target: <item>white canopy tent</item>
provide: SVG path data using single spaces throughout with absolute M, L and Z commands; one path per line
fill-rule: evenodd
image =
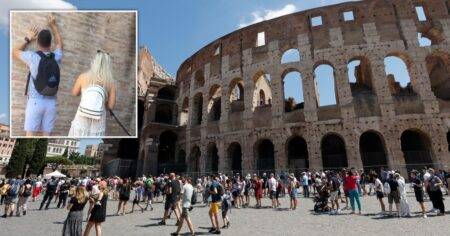
M 44 178 L 46 179 L 50 179 L 52 177 L 59 178 L 63 178 L 67 176 L 63 174 L 57 170 L 55 170 L 55 171 L 45 175 Z

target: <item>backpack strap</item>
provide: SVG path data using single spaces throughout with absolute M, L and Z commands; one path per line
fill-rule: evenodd
M 54 53 L 50 52 L 49 54 L 45 54 L 44 52 L 40 51 L 36 51 L 36 53 L 42 58 L 40 59 L 50 57 L 54 57 Z
M 26 84 L 25 91 L 24 95 L 27 96 L 28 94 L 28 90 L 31 74 L 31 72 L 29 72 L 27 78 L 27 83 Z

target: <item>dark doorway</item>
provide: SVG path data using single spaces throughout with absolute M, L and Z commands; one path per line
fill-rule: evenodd
M 181 172 L 185 172 L 187 171 L 186 158 L 186 152 L 184 150 L 180 150 L 178 154 L 178 158 L 177 162 L 180 166 Z
M 172 109 L 170 105 L 166 104 L 160 104 L 158 105 L 157 105 L 155 113 L 155 122 L 160 123 L 168 124 L 172 124 L 173 122 Z
M 158 174 L 164 173 L 175 172 L 179 172 L 178 165 L 176 164 L 175 153 L 175 152 L 177 137 L 175 133 L 171 131 L 165 131 L 160 135 L 159 139 L 158 154 Z
M 288 141 L 287 147 L 288 163 L 289 169 L 296 173 L 301 172 L 309 168 L 308 154 L 307 145 L 306 141 L 301 137 L 299 136 L 295 136 Z
M 203 98 L 201 92 L 194 97 L 193 108 L 193 119 L 192 124 L 195 125 L 200 125 L 202 121 L 203 107 Z
M 199 147 L 198 146 L 194 146 L 191 150 L 189 162 L 189 170 L 190 172 L 194 172 L 196 173 L 200 172 L 200 166 L 199 161 L 200 163 L 201 152 Z
M 346 153 L 345 144 L 341 137 L 334 134 L 328 134 L 322 139 L 321 146 L 322 159 L 323 163 L 323 168 L 327 170 L 338 170 L 342 168 L 348 167 L 348 163 Z
M 164 87 L 158 90 L 157 98 L 161 99 L 170 100 L 174 100 L 175 98 L 176 91 L 175 87 L 171 86 L 166 86 L 168 87 Z
M 210 118 L 211 116 L 211 121 L 219 121 L 221 116 L 221 101 L 220 97 L 218 98 L 213 99 L 213 105 L 212 103 L 211 113 Z
M 260 141 L 256 148 L 257 154 L 256 152 L 257 160 L 257 168 L 258 174 L 260 174 L 264 172 L 269 172 L 273 173 L 275 169 L 274 151 L 274 147 L 273 143 L 269 140 L 267 139 L 263 139 L 265 140 Z
M 117 163 L 120 163 L 117 171 L 118 172 L 114 174 L 123 177 L 136 177 L 137 171 L 137 166 L 139 151 L 139 139 L 121 139 L 119 142 L 119 148 L 118 146 L 117 157 L 121 160 Z
M 404 155 L 406 167 L 408 172 L 414 169 L 419 170 L 425 167 L 431 167 L 433 163 L 432 159 L 432 155 L 430 147 L 430 141 L 426 135 L 418 131 L 412 130 L 407 130 L 402 133 L 401 138 L 401 147 Z
M 206 164 L 205 169 L 206 172 L 209 173 L 207 172 L 217 173 L 218 171 L 219 160 L 218 151 L 217 147 L 215 143 L 210 143 L 208 146 L 207 153 L 208 153 L 205 164 Z
M 242 173 L 242 152 L 240 144 L 235 142 L 235 143 L 230 144 L 229 148 L 228 149 L 228 156 L 231 160 L 231 169 L 233 172 L 234 173 Z
M 378 173 L 382 167 L 388 167 L 387 161 L 386 154 L 383 142 L 379 134 L 369 131 L 362 134 L 360 138 L 360 153 L 365 172 L 367 173 L 372 170 Z

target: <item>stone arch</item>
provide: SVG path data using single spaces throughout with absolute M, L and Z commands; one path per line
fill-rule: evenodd
M 385 145 L 384 141 L 381 134 L 372 130 L 370 130 L 363 133 L 360 137 L 359 141 L 360 153 L 363 165 L 365 172 L 368 172 L 372 170 L 378 172 L 384 167 L 388 167 Z
M 336 87 L 335 71 L 333 66 L 330 62 L 326 61 L 320 61 L 315 64 L 314 69 L 314 75 L 315 87 L 317 102 L 317 107 L 332 105 L 336 105 L 338 102 Z
M 386 56 L 384 60 L 385 69 L 391 94 L 396 95 L 415 95 L 415 91 L 411 84 L 411 62 L 408 56 L 403 53 L 391 53 Z
M 442 53 L 434 53 L 426 57 L 427 69 L 430 77 L 431 89 L 436 97 L 445 101 L 450 101 L 450 58 L 448 54 Z
M 405 160 L 406 168 L 409 173 L 413 169 L 419 170 L 423 168 L 433 166 L 433 157 L 431 141 L 428 135 L 422 131 L 417 129 L 409 129 L 404 131 L 401 135 L 401 147 Z
M 281 64 L 284 64 L 294 62 L 299 62 L 301 57 L 300 54 L 299 50 L 295 48 L 292 48 L 285 51 L 284 52 L 281 57 Z
M 205 172 L 208 173 L 218 173 L 219 161 L 218 149 L 216 143 L 212 142 L 210 142 L 207 146 L 207 155 L 205 161 Z
M 269 139 L 262 139 L 258 141 L 257 141 L 254 146 L 254 154 L 256 161 L 256 167 L 258 174 L 260 174 L 264 172 L 274 172 L 275 168 L 275 148 L 273 142 Z
M 321 149 L 323 168 L 331 170 L 338 170 L 342 168 L 348 167 L 348 163 L 346 151 L 345 143 L 342 137 L 337 134 L 329 133 L 324 136 L 321 141 Z
M 173 124 L 173 113 L 172 106 L 168 104 L 162 103 L 164 104 L 159 104 L 156 106 L 155 113 L 155 117 L 154 121 L 158 123 L 171 124 Z
M 194 86 L 195 90 L 197 88 L 203 87 L 205 83 L 205 77 L 204 73 L 202 69 L 200 69 L 196 71 L 194 77 Z
M 165 86 L 158 90 L 157 94 L 157 98 L 167 100 L 171 100 L 171 101 L 175 100 L 176 94 L 176 88 L 173 86 Z
M 172 131 L 169 130 L 162 132 L 159 137 L 158 153 L 157 157 L 158 165 L 157 163 L 158 169 L 158 174 L 161 173 L 177 172 L 176 163 L 175 153 L 176 147 L 176 143 L 178 138 L 177 135 Z
M 183 126 L 187 124 L 189 115 L 189 101 L 188 97 L 185 97 L 183 100 L 181 113 L 180 116 L 180 125 Z
M 230 170 L 234 171 L 232 172 L 242 173 L 242 150 L 241 146 L 238 142 L 234 142 L 230 144 L 227 150 L 228 158 L 229 163 L 230 161 Z
M 216 121 L 220 120 L 221 114 L 221 87 L 218 85 L 214 85 L 210 87 L 209 96 L 208 111 L 209 117 L 209 121 Z
M 242 79 L 240 78 L 234 78 L 230 83 L 229 88 L 230 102 L 237 101 L 244 101 L 244 84 Z
M 202 121 L 203 109 L 203 97 L 202 93 L 198 93 L 194 96 L 193 100 L 192 113 L 193 111 L 192 118 L 192 124 L 195 125 L 200 125 Z
M 349 81 L 353 97 L 354 96 L 362 93 L 373 92 L 373 76 L 370 61 L 367 57 L 363 56 L 356 56 L 349 60 L 347 64 Z
M 194 172 L 197 173 L 201 171 L 200 168 L 200 163 L 201 153 L 200 148 L 196 145 L 191 148 L 190 156 L 188 162 L 188 168 L 190 172 Z
M 303 87 L 301 74 L 298 70 L 293 68 L 290 68 L 285 70 L 282 74 L 283 84 L 283 88 L 284 106 L 285 112 L 291 112 L 291 111 L 304 108 L 304 104 Z
M 253 108 L 260 106 L 263 106 L 270 105 L 272 100 L 272 93 L 271 88 L 270 75 L 267 74 L 261 71 L 261 72 L 256 73 L 253 79 L 255 86 L 253 98 Z M 264 95 L 263 97 L 260 95 Z
M 295 172 L 300 172 L 309 168 L 309 160 L 308 149 L 306 140 L 302 137 L 297 135 L 294 135 L 287 140 L 286 145 L 286 150 L 288 162 L 289 169 L 295 170 Z

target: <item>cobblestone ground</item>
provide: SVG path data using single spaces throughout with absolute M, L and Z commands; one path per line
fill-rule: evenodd
M 447 208 L 447 216 L 438 217 L 430 213 L 428 218 L 424 219 L 418 214 L 419 206 L 415 200 L 412 192 L 408 194 L 411 209 L 414 214 L 412 218 L 388 218 L 377 215 L 380 210 L 375 196 L 366 196 L 362 198 L 363 215 L 349 215 L 349 211 L 343 211 L 342 215 L 332 216 L 325 214 L 317 215 L 312 212 L 314 204 L 312 200 L 299 197 L 299 208 L 295 211 L 288 211 L 289 204 L 287 196 L 281 200 L 281 209 L 275 210 L 270 208 L 256 209 L 252 208 L 238 209 L 232 209 L 230 213 L 231 223 L 230 228 L 222 230 L 223 235 L 323 235 L 420 235 L 450 235 L 450 197 L 446 197 L 445 204 Z M 115 216 L 117 201 L 108 201 L 108 216 L 103 226 L 103 235 L 168 235 L 176 230 L 174 218 L 170 219 L 167 226 L 158 226 L 157 222 L 161 219 L 163 212 L 163 204 L 156 203 L 154 211 L 147 211 L 143 213 L 139 211 L 121 216 Z M 46 211 L 37 211 L 38 202 L 30 202 L 29 207 L 29 213 L 24 217 L 0 218 L 0 235 L 18 236 L 31 235 L 60 235 L 67 211 L 62 209 L 55 209 L 56 204 L 52 204 L 50 209 Z M 206 235 L 210 225 L 206 207 L 196 206 L 191 213 L 191 217 L 198 235 Z M 264 199 L 263 204 L 269 206 L 269 199 Z M 183 227 L 182 232 L 188 232 L 187 226 Z M 430 208 L 432 203 L 427 202 L 425 207 Z M 254 205 L 254 199 L 251 199 L 251 205 Z M 90 235 L 95 235 L 93 231 Z M 3 208 L 0 212 L 3 214 Z

